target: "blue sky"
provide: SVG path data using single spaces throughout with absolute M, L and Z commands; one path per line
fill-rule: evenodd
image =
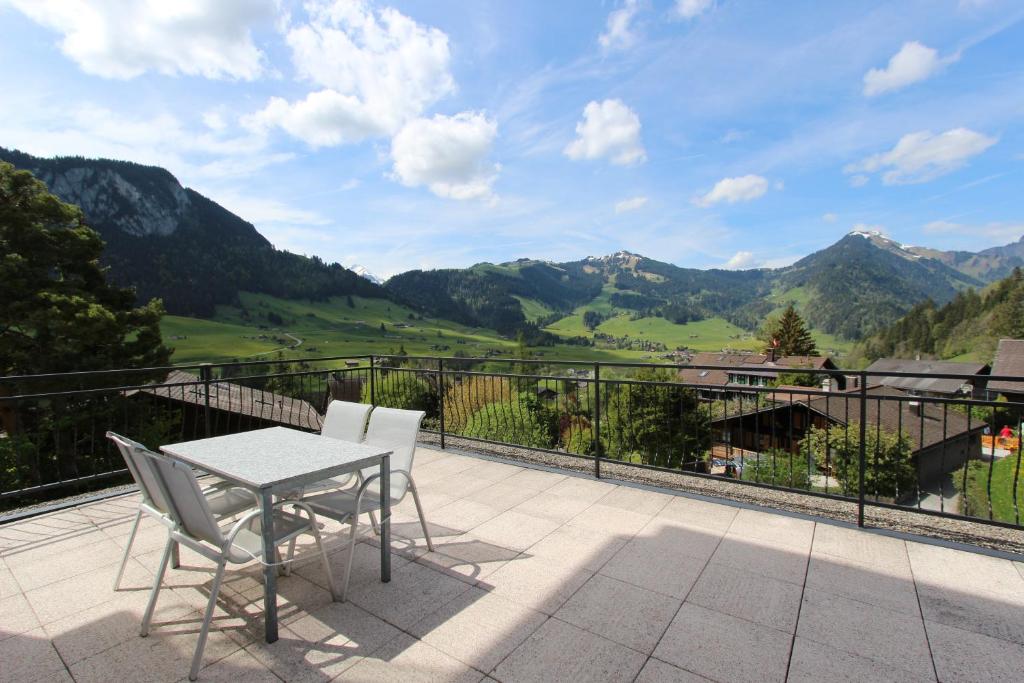
M 972 250 L 1014 241 L 1024 233 L 1024 6 L 1017 0 L 930 0 L 899 2 L 783 2 L 740 0 L 495 1 L 321 2 L 194 0 L 177 3 L 90 0 L 81 9 L 61 0 L 0 0 L 0 145 L 42 155 L 106 156 L 166 166 L 182 181 L 247 219 L 280 248 L 365 267 L 384 276 L 409 269 L 457 266 L 527 257 L 565 261 L 625 249 L 689 267 L 777 267 L 831 243 L 852 229 L 877 229 L 904 243 Z

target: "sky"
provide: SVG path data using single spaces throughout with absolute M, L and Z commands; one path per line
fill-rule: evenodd
M 877 230 L 905 244 L 973 251 L 1018 240 L 1024 232 L 1024 6 L 1019 0 L 796 1 L 748 0 L 395 0 L 391 3 L 354 0 L 0 0 L 0 145 L 41 156 L 74 155 L 123 159 L 166 167 L 182 182 L 251 222 L 277 247 L 367 269 L 383 278 L 413 268 L 431 269 L 530 258 L 564 261 L 625 250 L 688 267 L 779 267 L 834 242 L 851 230 Z

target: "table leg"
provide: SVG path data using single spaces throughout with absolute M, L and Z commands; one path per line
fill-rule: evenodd
M 265 489 L 261 494 L 261 529 L 263 544 L 263 551 L 265 639 L 267 643 L 272 643 L 278 640 L 278 622 L 276 585 L 277 581 L 276 548 L 274 543 L 273 522 L 273 495 L 271 491 Z
M 391 578 L 390 541 L 391 510 L 390 501 L 390 456 L 386 455 L 381 459 L 380 470 L 381 485 L 380 490 L 380 506 L 381 510 L 380 531 L 381 566 L 381 581 L 385 583 L 389 582 Z

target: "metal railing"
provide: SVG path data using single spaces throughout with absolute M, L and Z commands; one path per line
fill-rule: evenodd
M 1024 489 L 1021 474 L 1021 439 L 1002 436 L 1008 427 L 1019 436 L 1024 404 L 987 394 L 983 386 L 990 380 L 1020 381 L 1024 378 L 843 370 L 774 366 L 742 367 L 709 365 L 587 362 L 561 360 L 364 355 L 0 377 L 0 511 L 129 481 L 120 456 L 102 435 L 110 428 L 152 446 L 276 425 L 319 431 L 328 401 L 338 399 L 426 411 L 424 430 L 435 434 L 443 449 L 452 436 L 473 442 L 539 451 L 591 461 L 595 477 L 602 477 L 602 463 L 614 463 L 855 502 L 862 525 L 866 507 L 895 508 L 1020 528 Z M 896 380 L 950 380 L 963 390 L 909 393 L 886 386 Z

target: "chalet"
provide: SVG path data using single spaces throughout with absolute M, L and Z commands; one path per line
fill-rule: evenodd
M 1019 376 L 1024 377 L 1024 340 L 1012 339 L 1000 339 L 992 369 L 992 375 L 999 376 Z M 1024 402 L 1024 382 L 994 380 L 988 383 L 987 388 L 990 400 L 1001 394 L 1008 400 L 1014 402 Z
M 690 356 L 689 364 L 697 367 L 684 367 L 677 373 L 680 382 L 697 387 L 706 398 L 718 398 L 742 392 L 744 387 L 771 387 L 783 373 L 808 374 L 812 371 L 833 371 L 837 369 L 830 358 L 822 356 L 776 356 L 770 354 L 732 352 L 699 352 Z M 845 388 L 845 378 L 839 375 L 833 376 L 823 373 L 814 377 L 817 383 L 828 379 L 831 386 L 839 391 Z M 704 368 L 699 366 L 712 366 Z
M 955 410 L 944 410 L 943 405 L 925 400 L 915 401 L 913 395 L 891 387 L 876 385 L 867 388 L 865 423 L 868 429 L 880 429 L 893 433 L 903 433 L 911 443 L 910 457 L 916 462 L 921 487 L 939 482 L 945 474 L 963 467 L 966 460 L 981 457 L 980 437 L 986 425 Z M 793 387 L 792 392 L 776 391 L 763 401 L 741 400 L 734 411 L 714 418 L 711 423 L 715 441 L 746 451 L 765 451 L 775 448 L 797 454 L 802 440 L 813 427 L 821 429 L 836 425 L 853 426 L 861 422 L 859 391 L 811 395 L 796 393 L 801 387 Z
M 230 433 L 244 429 L 281 425 L 318 432 L 322 425 L 322 416 L 312 404 L 305 400 L 282 395 L 227 381 L 212 381 L 209 386 L 210 425 L 215 434 Z M 126 394 L 158 403 L 173 404 L 182 408 L 183 424 L 181 428 L 185 434 L 202 434 L 205 423 L 206 388 L 198 376 L 179 370 L 172 370 L 161 384 L 131 391 Z
M 883 358 L 875 361 L 866 369 L 869 384 L 877 384 L 898 389 L 907 393 L 920 396 L 944 398 L 969 396 L 977 398 L 983 397 L 986 383 L 990 368 L 987 364 L 932 360 L 910 360 L 890 358 Z M 934 375 L 960 375 L 960 378 L 886 376 L 887 372 L 898 373 L 914 373 Z

